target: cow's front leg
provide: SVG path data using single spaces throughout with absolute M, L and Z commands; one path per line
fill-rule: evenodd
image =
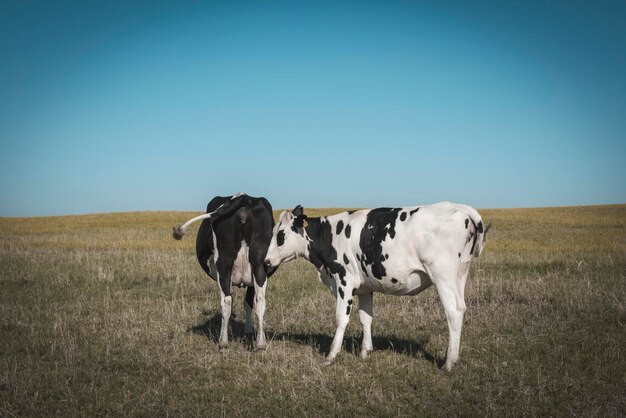
M 228 260 L 218 260 L 217 264 L 218 278 L 218 282 L 220 289 L 221 300 L 222 318 L 220 336 L 219 335 L 218 346 L 221 353 L 228 345 L 228 328 L 232 307 L 232 303 L 230 275 L 232 267 L 232 261 Z
M 367 293 L 363 295 L 359 295 L 359 318 L 363 328 L 363 337 L 361 350 L 360 357 L 366 359 L 373 350 L 373 346 L 371 328 L 373 313 L 373 293 Z
M 324 365 L 331 365 L 335 360 L 341 349 L 345 330 L 349 321 L 349 317 L 352 307 L 353 301 L 352 286 L 346 285 L 346 281 L 342 279 L 337 288 L 336 322 L 337 328 L 331 345 L 329 354 L 326 358 Z

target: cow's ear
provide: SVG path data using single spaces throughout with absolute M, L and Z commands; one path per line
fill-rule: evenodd
M 296 228 L 303 228 L 307 226 L 308 226 L 308 222 L 307 217 L 306 215 L 299 215 L 294 218 L 293 226 Z
M 302 216 L 303 214 L 303 208 L 301 205 L 297 205 L 292 211 L 292 212 L 295 217 Z

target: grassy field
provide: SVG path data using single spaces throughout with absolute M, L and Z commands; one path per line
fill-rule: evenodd
M 352 314 L 343 352 L 332 367 L 321 366 L 334 331 L 334 301 L 309 264 L 302 260 L 282 266 L 269 282 L 266 321 L 270 348 L 264 353 L 253 352 L 251 342 L 243 337 L 243 290 L 236 289 L 231 343 L 225 354 L 218 353 L 216 339 L 219 333 L 220 313 L 217 284 L 204 275 L 195 258 L 193 232 L 180 243 L 170 237 L 171 226 L 180 224 L 195 213 L 151 212 L 41 218 L 0 219 L 0 416 L 89 416 L 96 415 L 189 416 L 520 416 L 626 416 L 626 309 L 626 205 L 609 206 L 481 211 L 484 219 L 494 223 L 481 259 L 475 260 L 466 292 L 468 310 L 463 331 L 460 362 L 450 375 L 438 369 L 447 343 L 447 326 L 434 287 L 416 297 L 395 297 L 376 294 L 373 329 L 376 352 L 366 361 L 358 357 L 361 331 L 357 313 Z

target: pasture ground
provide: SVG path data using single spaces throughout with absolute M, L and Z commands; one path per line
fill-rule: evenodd
M 376 352 L 365 362 L 358 357 L 361 333 L 356 309 L 352 313 L 343 351 L 333 367 L 321 366 L 334 331 L 334 300 L 317 279 L 313 267 L 301 260 L 285 265 L 270 279 L 266 320 L 270 344 L 267 353 L 254 353 L 251 342 L 243 337 L 243 290 L 236 289 L 231 345 L 222 355 L 215 346 L 221 320 L 217 284 L 204 275 L 195 258 L 195 229 L 181 242 L 171 239 L 170 230 L 196 213 L 166 212 L 127 213 L 43 218 L 0 219 L 0 416 L 308 416 L 626 416 L 625 308 L 626 244 L 626 205 L 503 210 L 481 210 L 484 219 L 494 223 L 481 258 L 474 261 L 466 293 L 468 307 L 463 331 L 460 362 L 450 375 L 438 369 L 447 345 L 447 325 L 434 287 L 415 297 L 395 297 L 376 294 L 373 329 Z

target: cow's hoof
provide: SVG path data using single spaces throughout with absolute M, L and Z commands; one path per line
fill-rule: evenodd
M 369 358 L 370 354 L 371 354 L 372 350 L 362 350 L 360 353 L 361 360 L 362 359 L 366 360 L 365 359 Z
M 256 347 L 256 351 L 259 352 L 265 352 L 267 349 L 267 344 L 265 343 L 261 343 L 263 344 L 257 344 Z
M 226 351 L 227 347 L 227 345 L 218 345 L 218 349 L 219 353 L 224 353 Z
M 335 361 L 335 359 L 328 359 L 328 358 L 324 361 L 323 366 L 327 367 L 333 365 Z
M 454 365 L 453 363 L 449 363 L 447 362 L 443 365 L 442 370 L 447 373 L 451 373 Z

